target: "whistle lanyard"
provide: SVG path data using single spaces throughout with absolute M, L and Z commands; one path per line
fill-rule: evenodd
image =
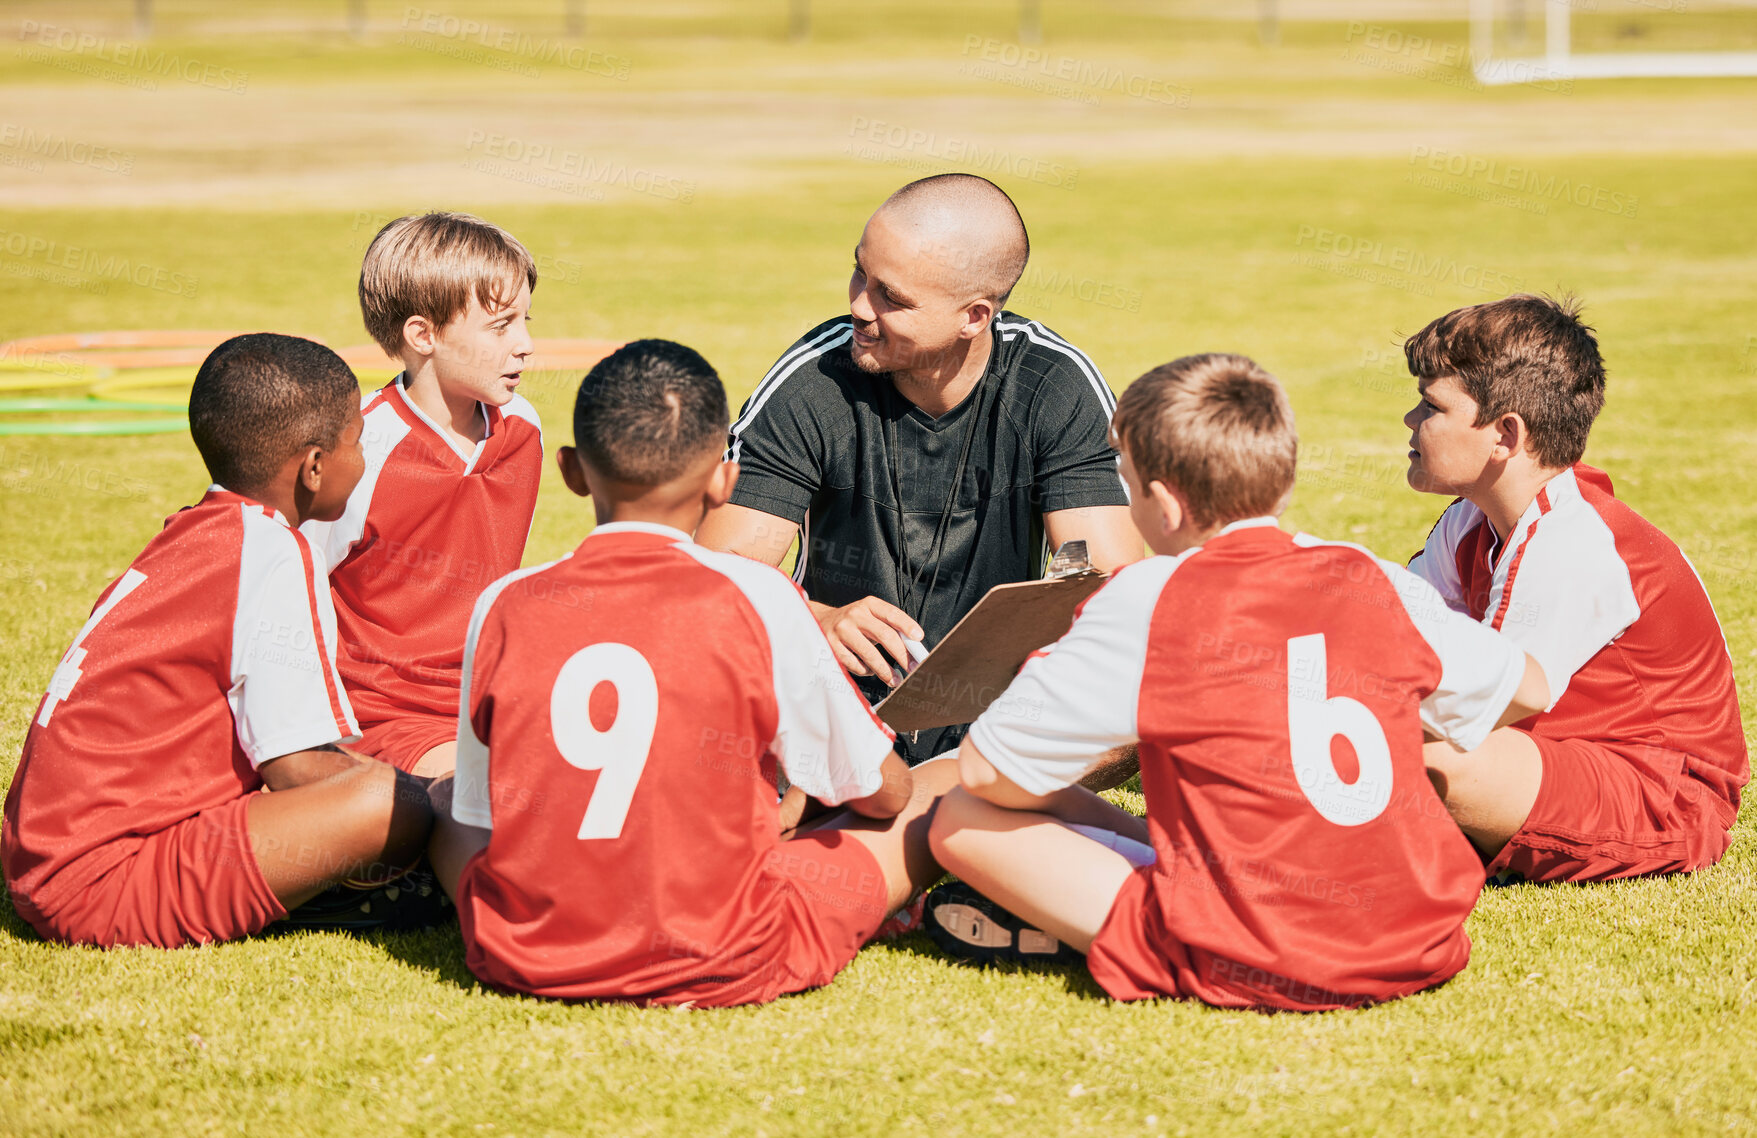
M 944 545 L 974 439 L 985 403 L 987 376 L 978 381 L 975 405 L 968 409 L 957 464 L 928 552 L 934 570 L 917 607 L 912 610 L 911 603 L 925 566 L 915 567 L 908 551 L 907 522 L 902 500 L 898 454 L 892 399 L 896 394 L 888 376 L 884 381 L 886 392 L 885 438 L 893 501 L 898 527 L 898 556 L 893 568 L 899 606 L 926 630 L 925 615 L 927 605 L 937 584 Z

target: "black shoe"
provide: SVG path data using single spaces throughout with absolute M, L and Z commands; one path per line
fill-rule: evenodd
M 328 930 L 349 932 L 418 930 L 437 927 L 455 921 L 455 908 L 430 870 L 416 867 L 386 882 L 366 885 L 343 882 L 322 892 L 269 927 L 269 931 Z
M 1063 964 L 1079 963 L 1082 955 L 1053 936 L 1031 926 L 958 880 L 934 888 L 926 895 L 924 925 L 930 937 L 941 950 L 957 959 L 985 967 L 1001 962 Z

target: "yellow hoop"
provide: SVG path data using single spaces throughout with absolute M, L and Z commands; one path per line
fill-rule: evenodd
M 26 391 L 59 392 L 83 389 L 106 373 L 90 366 L 62 359 L 25 357 L 0 358 L 0 392 Z
M 104 399 L 129 398 L 141 391 L 178 391 L 186 394 L 193 382 L 196 369 L 191 365 L 127 370 L 92 386 L 92 395 Z

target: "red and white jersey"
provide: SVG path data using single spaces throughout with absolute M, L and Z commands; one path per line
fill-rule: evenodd
M 487 849 L 464 870 L 457 904 L 473 973 L 497 987 L 550 997 L 724 1002 L 727 987 L 760 981 L 785 948 L 788 911 L 808 904 L 771 864 L 779 856 L 776 767 L 806 793 L 832 804 L 877 792 L 895 735 L 875 718 L 837 661 L 797 586 L 777 570 L 744 558 L 705 549 L 674 528 L 634 523 L 602 524 L 563 560 L 503 577 L 482 595 L 468 633 L 453 812 L 458 821 L 493 830 Z
M 1422 580 L 1356 546 L 1285 534 L 1268 517 L 1228 525 L 1204 546 L 1176 557 L 1157 556 L 1123 569 L 1085 604 L 1065 637 L 1032 661 L 971 728 L 970 739 L 1000 772 L 1029 792 L 1047 794 L 1076 782 L 1102 750 L 1138 741 L 1148 826 L 1155 852 L 1144 932 L 1185 994 L 1219 1006 L 1325 1007 L 1388 999 L 1434 985 L 1462 969 L 1470 952 L 1464 924 L 1484 881 L 1483 863 L 1449 816 L 1427 778 L 1422 752 L 1424 727 L 1467 748 L 1481 743 L 1505 709 L 1523 677 L 1524 656 L 1510 641 L 1453 612 Z M 1115 995 L 1126 996 L 1095 962 L 1094 978 Z
M 1581 463 L 1546 483 L 1503 543 L 1478 507 L 1460 499 L 1445 511 L 1409 568 L 1431 582 L 1452 607 L 1511 637 L 1543 666 L 1553 699 L 1550 708 L 1520 725 L 1549 738 L 1591 740 L 1612 748 L 1635 763 L 1675 777 L 1680 753 L 1685 772 L 1707 784 L 1735 808 L 1750 771 L 1728 646 L 1705 589 L 1682 552 L 1663 533 L 1615 498 L 1609 476 Z
M 400 376 L 363 403 L 365 471 L 339 521 L 305 523 L 302 529 L 328 560 L 340 631 L 339 666 L 362 722 L 374 723 L 411 713 L 456 714 L 464 636 L 475 599 L 488 584 L 519 567 L 532 522 L 543 462 L 543 445 L 537 413 L 523 397 L 516 396 L 503 408 L 483 407 L 489 434 L 470 451 L 459 447 L 408 398 Z
M 14 897 L 47 911 L 125 858 L 143 837 L 259 789 L 258 765 L 290 753 L 357 738 L 358 730 L 334 663 L 336 628 L 322 557 L 279 513 L 215 485 L 198 504 L 174 514 L 123 575 L 107 587 L 59 665 L 35 714 L 5 806 L 3 848 L 6 881 Z

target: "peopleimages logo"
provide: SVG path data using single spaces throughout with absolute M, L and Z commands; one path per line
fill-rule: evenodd
M 34 20 L 23 20 L 17 37 L 27 45 L 19 51 L 24 59 L 78 71 L 85 70 L 77 65 L 66 66 L 73 57 L 121 68 L 125 74 L 107 76 L 144 90 L 157 90 L 157 77 L 233 93 L 245 92 L 250 73 L 126 40 L 118 40 Z M 50 52 L 63 53 L 59 60 Z
M 600 159 L 580 151 L 518 137 L 472 130 L 465 145 L 467 169 L 599 199 L 605 186 L 687 204 L 695 199 L 696 183 L 618 161 Z
M 630 72 L 630 59 L 607 52 L 486 22 L 410 5 L 405 9 L 399 43 L 431 51 L 440 50 L 437 41 L 449 41 L 461 45 L 468 44 L 519 59 L 618 80 L 626 80 Z M 495 64 L 490 57 L 478 55 L 457 55 L 471 62 Z M 533 76 L 539 73 L 514 66 L 502 67 Z M 432 37 L 424 42 L 417 35 Z
M 0 230 L 0 252 L 43 267 L 68 270 L 108 281 L 122 282 L 186 298 L 194 298 L 200 281 L 195 275 L 101 251 L 23 232 Z
M 39 131 L 29 126 L 11 122 L 0 122 L 0 148 L 17 151 L 36 160 L 46 159 L 84 166 L 101 172 L 126 176 L 133 170 L 134 154 L 49 131 Z M 41 170 L 40 160 L 35 169 Z
M 1538 206 L 1548 203 L 1565 203 L 1621 217 L 1634 218 L 1640 201 L 1638 196 L 1608 187 L 1544 172 L 1527 165 L 1511 163 L 1497 158 L 1417 144 L 1412 147 L 1409 160 L 1414 173 L 1428 172 L 1530 196 Z M 1446 188 L 1438 181 L 1424 184 L 1431 188 Z
M 1427 287 L 1438 284 L 1500 294 L 1522 292 L 1524 279 L 1495 268 L 1442 255 L 1435 255 L 1407 246 L 1392 244 L 1328 228 L 1302 224 L 1297 227 L 1296 246 L 1301 263 L 1316 267 L 1338 266 L 1361 270 L 1361 278 L 1388 285 L 1400 281 Z M 1397 278 L 1381 278 L 1377 270 L 1397 274 Z M 1421 295 L 1433 295 L 1420 289 Z
M 991 174 L 1005 174 L 1055 188 L 1074 189 L 1080 169 L 1056 160 L 1022 153 L 934 131 L 854 115 L 843 152 L 859 160 L 936 173 L 946 167 Z
M 1050 53 L 1046 49 L 978 35 L 966 35 L 962 54 L 976 61 L 959 68 L 962 73 L 1088 104 L 1096 104 L 1098 93 L 1113 94 L 1181 108 L 1190 106 L 1191 88 L 1161 77 L 1135 73 L 1114 64 Z

